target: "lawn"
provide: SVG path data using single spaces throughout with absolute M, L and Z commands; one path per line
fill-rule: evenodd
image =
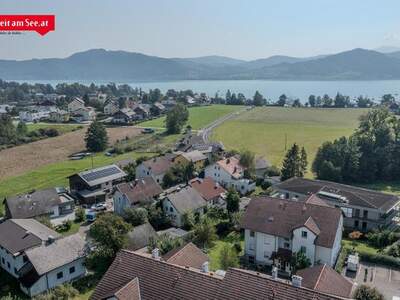
M 62 186 L 68 185 L 67 177 L 77 172 L 92 168 L 92 161 L 90 157 L 80 160 L 69 160 L 47 165 L 26 173 L 20 176 L 12 177 L 6 179 L 0 182 L 0 199 L 4 199 L 6 197 L 22 193 L 35 189 L 41 189 L 49 187 Z M 109 164 L 130 158 L 135 159 L 141 156 L 150 156 L 155 154 L 153 153 L 148 153 L 132 152 L 107 158 L 103 153 L 95 155 L 93 158 L 93 167 L 97 167 Z M 4 206 L 0 205 L 0 214 L 2 211 Z
M 315 156 L 318 147 L 325 141 L 330 141 L 341 136 L 349 136 L 357 126 L 359 117 L 367 111 L 366 109 L 326 109 L 265 107 L 263 108 L 257 108 L 243 113 L 235 119 L 229 120 L 214 130 L 212 137 L 213 140 L 220 141 L 229 149 L 235 149 L 237 150 L 248 149 L 260 156 L 264 157 L 275 165 L 280 167 L 287 148 L 296 143 L 305 147 L 308 155 L 309 167 Z M 312 176 L 309 172 L 308 176 Z
M 187 124 L 192 126 L 192 128 L 196 130 L 202 128 L 216 120 L 226 115 L 239 110 L 243 108 L 243 106 L 219 105 L 214 105 L 210 106 L 193 107 L 189 108 L 189 119 Z M 165 117 L 161 117 L 153 120 L 143 122 L 139 124 L 139 126 L 148 127 L 161 128 L 165 127 L 164 120 L 165 122 Z
M 45 123 L 41 123 L 43 122 L 39 123 L 27 124 L 28 130 L 29 132 L 37 130 L 41 128 L 45 128 L 47 129 L 52 128 L 57 129 L 60 134 L 62 134 L 73 131 L 79 128 L 83 128 L 83 126 L 78 124 L 61 124 Z
M 367 242 L 358 240 L 354 241 L 347 239 L 342 239 L 342 243 L 343 247 L 345 247 L 351 249 L 353 248 L 353 243 L 355 243 L 355 251 L 359 253 L 363 253 L 376 254 L 378 251 L 379 250 L 367 244 Z

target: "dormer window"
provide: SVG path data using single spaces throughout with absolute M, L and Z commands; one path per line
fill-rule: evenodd
M 301 235 L 303 239 L 304 237 L 306 240 L 307 236 L 307 231 L 302 231 Z

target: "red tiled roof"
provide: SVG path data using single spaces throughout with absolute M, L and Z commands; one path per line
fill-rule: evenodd
M 299 288 L 279 280 L 274 280 L 267 276 L 254 272 L 238 269 L 229 269 L 224 277 L 201 272 L 195 269 L 178 266 L 129 251 L 124 250 L 118 253 L 114 261 L 96 288 L 91 297 L 92 300 L 102 300 L 113 295 L 135 278 L 140 282 L 140 292 L 142 300 L 162 300 L 167 299 L 186 300 L 230 300 L 234 299 L 243 300 L 247 299 L 258 300 L 327 300 L 340 298 L 304 288 Z
M 139 282 L 138 278 L 135 278 L 129 282 L 119 290 L 116 292 L 114 296 L 119 300 L 139 300 L 141 299 Z
M 351 295 L 353 283 L 348 280 L 344 277 L 338 273 L 329 266 L 325 264 L 323 265 L 318 265 L 298 271 L 297 274 L 302 277 L 302 285 L 308 288 L 325 293 L 334 295 L 346 298 L 349 298 Z
M 173 264 L 179 265 L 184 267 L 188 266 L 197 269 L 201 269 L 203 264 L 209 260 L 208 256 L 200 249 L 190 242 L 182 246 L 172 250 L 164 255 L 163 258 L 166 262 Z
M 241 224 L 243 228 L 265 233 L 286 238 L 290 238 L 294 229 L 301 226 L 305 226 L 314 232 L 318 233 L 315 241 L 316 245 L 330 248 L 333 246 L 342 213 L 340 209 L 305 203 L 268 197 L 268 196 L 253 197 L 245 212 L 242 219 Z M 312 221 L 308 219 L 312 216 Z
M 203 179 L 198 178 L 192 179 L 189 184 L 207 201 L 210 201 L 214 199 L 219 197 L 222 194 L 226 192 L 226 190 L 212 179 L 213 178 L 207 177 Z
M 244 167 L 240 165 L 240 163 L 239 159 L 233 156 L 232 157 L 221 160 L 217 162 L 218 165 L 226 171 L 232 176 L 236 178 L 242 177 L 241 176 L 245 169 Z
M 126 195 L 131 204 L 151 202 L 155 196 L 157 196 L 162 193 L 162 189 L 160 185 L 151 177 L 144 177 L 146 178 L 139 179 L 129 183 L 122 183 L 117 185 L 117 190 Z

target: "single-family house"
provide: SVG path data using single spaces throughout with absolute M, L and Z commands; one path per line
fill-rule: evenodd
M 226 191 L 220 184 L 209 177 L 203 178 L 195 178 L 190 181 L 189 185 L 197 191 L 206 201 L 209 206 L 218 206 L 220 207 L 225 206 L 225 197 Z
M 161 103 L 166 109 L 168 111 L 170 110 L 177 105 L 176 99 L 175 101 L 173 98 L 167 98 L 169 99 L 162 100 Z
M 399 197 L 395 195 L 352 186 L 343 184 L 320 180 L 314 180 L 296 177 L 277 184 L 273 186 L 274 196 L 291 200 L 304 202 L 313 194 L 315 194 L 331 206 L 341 208 L 344 213 L 344 227 L 353 230 L 359 230 L 365 232 L 378 227 L 387 226 L 391 225 L 398 212 L 400 205 L 400 201 Z
M 191 242 L 189 242 L 168 252 L 162 256 L 162 260 L 168 263 L 185 267 L 189 267 L 195 269 L 201 270 L 206 262 L 208 265 L 209 257 L 205 253 Z
M 152 255 L 125 250 L 121 250 L 116 256 L 114 261 L 97 286 L 90 298 L 92 300 L 130 299 L 135 300 L 170 299 L 193 300 L 215 299 L 222 300 L 272 299 L 277 300 L 339 300 L 343 298 L 302 287 L 301 282 L 293 280 L 292 283 L 257 272 L 235 268 L 230 268 L 225 272 L 210 272 L 206 263 L 200 270 L 187 266 L 183 266 L 163 261 L 157 251 L 153 251 Z
M 74 97 L 68 104 L 68 112 L 72 114 L 73 113 L 78 110 L 81 109 L 85 108 L 85 103 L 82 99 L 78 97 Z
M 231 157 L 222 159 L 206 167 L 205 172 L 205 177 L 210 177 L 221 185 L 226 188 L 233 188 L 241 194 L 243 195 L 255 190 L 255 182 L 252 180 L 245 177 L 245 168 L 240 163 L 240 161 L 237 157 L 233 156 Z
M 150 110 L 152 115 L 154 116 L 158 116 L 165 113 L 166 112 L 166 108 L 163 104 L 159 102 L 155 102 L 151 107 Z
M 70 114 L 68 111 L 62 110 L 57 110 L 59 111 L 50 112 L 49 116 L 49 120 L 53 122 L 62 123 L 68 122 L 70 119 Z
M 353 284 L 350 280 L 340 274 L 327 264 L 320 264 L 308 268 L 297 271 L 296 275 L 302 277 L 302 286 L 313 290 L 332 295 L 348 299 L 352 298 Z
M 120 215 L 124 214 L 125 209 L 130 208 L 136 207 L 142 205 L 152 204 L 156 199 L 163 191 L 160 185 L 151 177 L 145 177 L 143 178 L 134 180 L 134 181 L 125 183 L 121 183 L 116 186 L 115 191 L 113 197 L 114 208 L 114 212 Z
M 19 118 L 21 122 L 38 122 L 42 120 L 48 119 L 50 115 L 50 111 L 39 111 L 33 110 L 31 111 L 20 111 L 19 114 Z
M 116 185 L 125 179 L 126 173 L 117 166 L 115 164 L 93 169 L 74 174 L 68 177 L 69 181 L 70 191 L 72 194 L 77 196 L 81 203 L 88 204 L 92 204 L 98 202 L 104 202 L 107 195 L 111 194 L 114 190 L 115 185 Z
M 136 115 L 138 120 L 140 120 L 147 119 L 150 115 L 150 106 L 146 104 L 138 104 L 134 106 L 133 111 L 134 111 Z
M 265 159 L 261 157 L 257 157 L 255 160 L 255 176 L 258 178 L 264 179 L 267 171 L 268 171 L 268 167 L 270 167 L 270 163 Z
M 343 225 L 343 217 L 340 209 L 323 205 L 308 203 L 303 203 L 264 196 L 262 197 L 254 197 L 249 203 L 241 221 L 241 226 L 245 232 L 245 256 L 249 263 L 259 265 L 274 265 L 284 272 L 291 273 L 291 258 L 293 254 L 301 251 L 308 257 L 312 265 L 319 263 L 324 263 L 334 267 L 341 245 Z
M 164 176 L 169 169 L 175 165 L 173 161 L 176 155 L 174 154 L 166 153 L 165 155 L 157 157 L 152 158 L 144 161 L 136 167 L 136 178 L 139 179 L 147 177 L 152 177 L 158 184 L 162 184 Z
M 107 101 L 104 107 L 104 114 L 107 115 L 111 116 L 115 114 L 119 109 L 119 105 L 115 101 L 109 100 L 111 101 Z
M 7 198 L 5 200 L 5 214 L 8 219 L 23 219 L 34 218 L 43 216 L 47 216 L 51 218 L 55 218 L 69 214 L 74 211 L 75 203 L 73 198 L 62 188 L 51 188 L 47 189 L 35 191 L 29 193 Z
M 72 115 L 73 119 L 77 122 L 86 122 L 95 120 L 96 116 L 96 112 L 95 112 L 94 108 L 90 107 L 82 107 L 84 108 L 79 108 L 72 113 Z
M 25 254 L 28 260 L 20 271 L 21 276 L 19 278 L 21 290 L 27 295 L 32 297 L 54 288 L 59 285 L 64 284 L 85 276 L 86 272 L 86 268 L 84 262 L 88 252 L 88 248 L 85 240 L 79 233 L 55 240 L 41 246 L 27 250 Z
M 146 223 L 134 227 L 134 229 L 127 233 L 127 244 L 125 248 L 130 250 L 135 251 L 146 248 L 150 243 L 152 239 L 155 240 L 158 238 L 157 232 L 154 229 L 150 223 L 146 222 Z
M 128 124 L 136 120 L 137 116 L 137 114 L 132 110 L 128 108 L 124 108 L 119 110 L 113 114 L 112 122 L 114 123 L 123 124 Z
M 183 214 L 190 212 L 201 216 L 204 212 L 205 207 L 207 206 L 207 202 L 203 198 L 195 189 L 190 186 L 176 186 L 167 190 L 166 190 L 164 194 L 160 195 L 160 200 L 162 203 L 162 207 L 164 212 L 170 218 L 173 225 L 179 227 L 183 227 Z
M 174 162 L 176 165 L 180 165 L 185 166 L 191 163 L 193 163 L 193 164 L 195 171 L 199 172 L 204 168 L 207 161 L 207 157 L 201 152 L 197 150 L 192 150 L 194 151 L 186 152 L 176 152 L 177 156 L 175 157 Z
M 25 252 L 30 249 L 40 246 L 60 237 L 58 233 L 42 224 L 34 219 L 9 219 L 0 224 L 0 267 L 3 269 L 15 278 L 20 278 L 19 271 L 28 261 L 28 259 Z

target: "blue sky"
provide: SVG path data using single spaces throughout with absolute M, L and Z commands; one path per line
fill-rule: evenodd
M 140 1 L 132 0 L 0 0 L 0 14 L 23 14 L 36 13 L 56 15 L 56 31 L 42 37 L 33 32 L 14 36 L 0 35 L 0 59 L 21 59 L 51 57 L 65 57 L 73 53 L 93 48 L 100 48 L 138 52 L 165 57 L 191 57 L 207 55 L 222 55 L 245 59 L 262 58 L 277 54 L 297 56 L 307 56 L 333 53 L 359 47 L 371 49 L 387 45 L 400 47 L 400 0 L 275 0 L 146 0 Z

